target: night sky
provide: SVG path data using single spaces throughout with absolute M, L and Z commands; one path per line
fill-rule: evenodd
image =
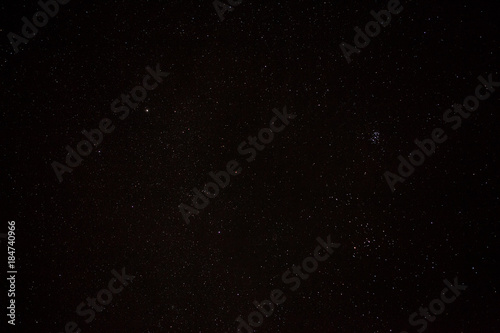
M 82 333 L 200 333 L 238 332 L 236 318 L 257 310 L 252 301 L 270 299 L 270 291 L 281 288 L 287 298 L 254 332 L 312 333 L 319 332 L 418 332 L 422 325 L 410 325 L 409 316 L 439 297 L 447 279 L 468 286 L 426 327 L 425 332 L 500 332 L 499 269 L 499 174 L 500 86 L 455 130 L 443 120 L 443 113 L 476 91 L 479 75 L 500 82 L 500 9 L 495 0 L 400 1 L 404 9 L 348 63 L 339 45 L 343 42 L 354 45 L 355 28 L 374 20 L 369 11 L 387 9 L 388 1 L 243 1 L 220 19 L 211 1 L 68 1 L 16 54 L 7 36 L 11 32 L 22 36 L 23 15 L 31 19 L 40 8 L 35 0 L 0 3 L 1 140 L 1 234 L 7 234 L 8 220 L 16 222 L 16 326 L 7 325 L 7 241 L 1 237 L 3 273 L 1 324 L 10 332 L 65 332 L 65 323 L 75 321 Z M 406 158 L 417 148 L 415 140 L 429 139 L 434 128 L 442 128 L 448 137 L 404 183 L 397 183 L 392 193 L 383 173 L 397 173 L 400 154 Z M 200 189 L 232 159 L 242 168 L 205 208 L 185 222 L 178 205 L 192 205 L 193 187 Z M 115 127 L 60 183 L 51 163 L 65 163 L 67 145 L 73 148 L 106 117 Z M 340 244 L 294 292 L 282 280 L 282 274 L 313 254 L 318 238 L 327 239 Z M 89 297 L 95 297 L 124 266 L 126 273 L 135 276 L 89 324 L 74 310 Z M 112 102 L 142 83 L 145 75 L 157 66 L 168 74 L 124 120 L 111 110 Z M 237 147 L 269 126 L 274 110 L 283 111 L 297 116 L 248 163 Z

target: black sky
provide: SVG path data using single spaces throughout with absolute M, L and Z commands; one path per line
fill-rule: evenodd
M 474 93 L 478 76 L 491 74 L 500 82 L 499 9 L 495 1 L 401 1 L 404 10 L 348 64 L 339 47 L 340 42 L 353 43 L 355 25 L 362 27 L 371 20 L 370 11 L 385 9 L 388 1 L 281 1 L 253 2 L 246 0 L 220 21 L 210 1 L 71 1 L 15 55 L 6 35 L 10 32 L 20 34 L 23 16 L 31 17 L 39 8 L 34 0 L 1 5 L 1 60 L 2 214 L 0 233 L 6 233 L 8 220 L 16 220 L 17 289 L 17 325 L 7 332 L 61 332 L 67 321 L 76 321 L 83 332 L 236 332 L 236 317 L 254 312 L 253 299 L 264 300 L 275 287 L 285 289 L 280 274 L 310 255 L 318 237 L 330 235 L 342 246 L 295 292 L 287 291 L 287 300 L 255 332 L 417 332 L 408 323 L 408 316 L 440 295 L 444 279 L 457 278 L 469 288 L 426 328 L 426 332 L 495 332 L 500 331 L 498 285 L 499 129 L 500 89 L 455 131 L 447 129 L 448 140 L 392 194 L 382 174 L 397 171 L 399 157 L 416 149 L 413 140 L 428 138 L 434 128 L 443 126 L 442 112 Z M 184 222 L 177 205 L 190 202 L 192 188 L 205 185 L 210 171 L 222 170 L 230 159 L 244 160 L 237 152 L 238 144 L 268 125 L 272 109 L 286 107 L 297 116 L 252 163 L 242 164 L 243 170 L 188 226 Z M 111 118 L 116 129 L 60 184 L 50 164 L 64 161 L 66 144 L 73 147 L 84 138 L 80 131 L 96 128 L 102 118 Z M 106 286 L 112 270 L 124 268 L 136 277 L 90 325 L 74 313 L 77 305 Z M 142 82 L 146 67 L 158 65 L 170 74 L 126 120 L 121 120 L 109 109 L 112 101 Z

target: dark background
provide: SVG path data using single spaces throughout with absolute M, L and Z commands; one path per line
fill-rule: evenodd
M 285 289 L 280 274 L 312 253 L 318 236 L 331 238 L 342 245 L 295 293 L 286 292 L 287 300 L 255 332 L 417 332 L 408 323 L 408 316 L 437 297 L 444 287 L 442 280 L 456 277 L 468 287 L 425 332 L 493 332 L 500 331 L 498 285 L 499 127 L 500 91 L 494 94 L 455 132 L 442 125 L 442 112 L 474 92 L 478 76 L 490 74 L 499 82 L 499 10 L 495 1 L 401 1 L 405 9 L 348 65 L 338 45 L 343 41 L 353 44 L 354 26 L 363 27 L 371 18 L 369 11 L 385 9 L 388 1 L 244 1 L 221 23 L 210 1 L 71 1 L 15 55 L 7 37 L 7 32 L 21 33 L 23 15 L 29 18 L 39 9 L 35 0 L 1 3 L 1 120 L 2 232 L 7 232 L 7 220 L 16 220 L 17 304 L 16 328 L 8 327 L 8 332 L 61 332 L 67 321 L 77 321 L 83 332 L 236 332 L 236 317 L 255 311 L 251 301 L 267 299 L 272 288 Z M 190 202 L 191 189 L 207 183 L 209 171 L 222 170 L 229 159 L 243 160 L 236 150 L 240 142 L 267 126 L 273 109 L 285 106 L 298 117 L 238 175 L 188 226 L 183 221 L 177 205 Z M 392 194 L 382 174 L 386 171 L 396 172 L 399 154 L 406 155 L 416 148 L 412 140 L 428 138 L 435 127 L 447 128 L 448 140 Z M 66 144 L 74 147 L 83 137 L 81 130 L 95 128 L 107 116 L 117 128 L 60 184 L 49 164 L 64 161 Z M 171 73 L 124 122 L 111 113 L 110 102 L 142 82 L 146 67 L 157 65 Z M 90 325 L 75 314 L 75 306 L 108 285 L 112 268 L 137 276 Z

